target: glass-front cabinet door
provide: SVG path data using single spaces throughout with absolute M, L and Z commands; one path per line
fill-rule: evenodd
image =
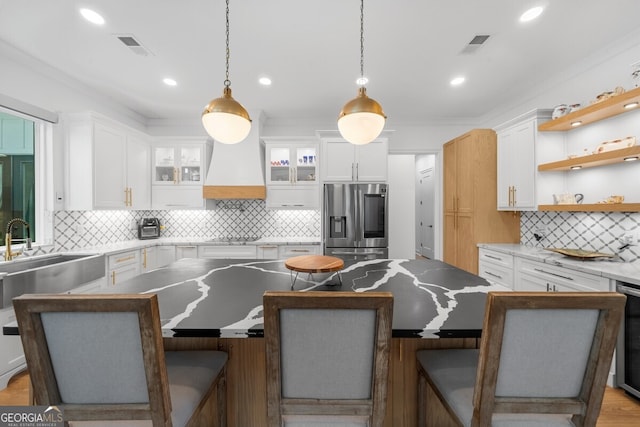
M 318 147 L 314 144 L 305 145 L 295 144 L 267 144 L 266 166 L 267 172 L 267 185 L 304 185 L 317 184 L 317 157 Z
M 154 147 L 154 152 L 153 185 L 202 185 L 202 146 L 196 145 L 181 145 L 179 146 L 158 146 Z

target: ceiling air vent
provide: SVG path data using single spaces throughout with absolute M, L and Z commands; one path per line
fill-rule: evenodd
M 154 55 L 145 47 L 131 34 L 116 34 L 115 36 L 126 46 L 134 53 L 141 56 L 147 56 Z
M 476 35 L 463 49 L 461 52 L 463 54 L 470 54 L 474 53 L 489 39 L 490 35 Z

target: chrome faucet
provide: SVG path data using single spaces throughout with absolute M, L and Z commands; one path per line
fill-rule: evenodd
M 12 252 L 11 246 L 12 242 L 12 236 L 11 231 L 15 223 L 20 223 L 24 225 L 26 233 L 25 246 L 25 250 L 29 250 L 32 249 L 31 245 L 30 230 L 29 225 L 24 219 L 20 218 L 13 218 L 8 222 L 6 230 L 5 243 L 5 252 L 4 257 L 5 261 L 9 261 L 13 259 L 13 257 L 17 256 L 21 254 L 21 252 Z

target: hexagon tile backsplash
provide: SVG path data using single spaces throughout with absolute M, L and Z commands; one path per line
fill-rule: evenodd
M 137 239 L 137 223 L 141 218 L 157 217 L 164 227 L 160 237 L 201 238 L 234 237 L 317 237 L 320 241 L 320 212 L 316 210 L 267 210 L 262 200 L 250 200 L 246 201 L 219 201 L 216 210 L 160 210 L 138 211 L 57 211 L 54 216 L 55 238 L 55 251 L 71 250 Z

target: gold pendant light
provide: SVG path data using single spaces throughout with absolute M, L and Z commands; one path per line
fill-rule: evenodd
M 366 144 L 378 137 L 383 130 L 386 118 L 381 106 L 378 102 L 367 96 L 366 89 L 362 83 L 357 96 L 345 104 L 340 113 L 338 119 L 338 127 L 341 135 L 349 142 L 353 144 L 360 145 Z M 364 0 L 361 0 L 360 17 L 360 55 L 360 77 L 359 81 L 364 83 L 364 39 L 363 34 L 364 30 L 363 7 Z
M 214 140 L 227 144 L 234 144 L 240 142 L 246 138 L 250 131 L 251 127 L 251 120 L 246 109 L 232 97 L 231 92 L 229 76 L 229 60 L 230 56 L 229 41 L 229 0 L 226 0 L 226 76 L 224 84 L 223 96 L 212 100 L 205 108 L 202 114 L 202 122 L 204 127 L 207 132 Z

